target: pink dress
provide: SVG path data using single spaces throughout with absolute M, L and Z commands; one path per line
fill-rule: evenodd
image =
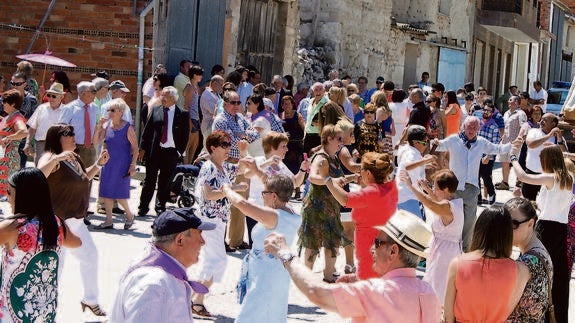
M 448 226 L 444 225 L 440 217 L 427 208 L 425 210 L 428 221 L 430 221 L 433 234 L 433 238 L 430 244 L 429 251 L 430 257 L 427 259 L 426 270 L 423 280 L 428 282 L 434 289 L 441 303 L 443 304 L 446 289 L 447 279 L 447 271 L 451 260 L 462 253 L 462 233 L 464 221 L 463 206 L 463 199 L 454 199 L 449 202 L 454 219 Z

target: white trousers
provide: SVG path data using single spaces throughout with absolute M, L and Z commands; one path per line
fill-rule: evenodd
M 62 262 L 61 266 L 63 267 L 65 263 L 65 259 L 70 255 L 74 257 L 79 261 L 80 267 L 80 272 L 83 284 L 83 296 L 82 301 L 89 305 L 94 305 L 98 304 L 98 251 L 89 231 L 88 230 L 82 219 L 70 218 L 71 219 L 64 220 L 70 231 L 80 238 L 82 242 L 81 246 L 77 248 L 63 248 L 62 257 Z

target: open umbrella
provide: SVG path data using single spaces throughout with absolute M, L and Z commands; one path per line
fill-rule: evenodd
M 42 78 L 42 82 L 41 89 L 45 88 L 44 87 L 44 82 L 46 73 L 47 65 L 59 66 L 64 67 L 76 67 L 78 66 L 63 59 L 53 56 L 51 51 L 46 50 L 44 54 L 28 54 L 16 55 L 17 58 L 24 60 L 45 64 Z
M 47 50 L 44 54 L 27 54 L 17 55 L 16 57 L 21 59 L 30 61 L 34 62 L 43 63 L 46 65 L 51 65 L 65 67 L 76 67 L 76 65 L 63 59 L 53 56 L 51 52 Z

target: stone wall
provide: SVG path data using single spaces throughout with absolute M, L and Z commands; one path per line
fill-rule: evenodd
M 464 40 L 468 49 L 471 50 L 471 37 L 473 22 L 473 4 L 468 1 L 452 1 L 450 16 L 438 13 L 439 0 L 300 0 L 300 48 L 322 47 L 325 52 L 323 65 L 340 70 L 340 75 L 349 74 L 354 80 L 361 75 L 367 76 L 372 87 L 377 76 L 381 75 L 387 80 L 393 80 L 397 86 L 406 86 L 417 81 L 422 72 L 427 71 L 431 73 L 431 80 L 434 81 L 438 60 L 438 47 L 432 42 L 443 43 L 442 37 L 446 37 L 451 45 L 461 47 Z M 409 44 L 417 46 L 417 61 L 415 70 L 411 68 L 406 72 L 404 68 L 406 48 Z M 393 16 L 397 22 L 408 23 L 413 27 L 433 31 L 427 35 L 415 34 L 391 27 Z M 456 43 L 451 39 L 457 39 Z

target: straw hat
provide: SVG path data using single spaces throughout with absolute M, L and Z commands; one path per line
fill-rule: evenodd
M 49 93 L 61 95 L 64 94 L 64 89 L 62 84 L 55 82 L 54 82 L 46 92 Z
M 375 228 L 384 232 L 397 243 L 409 251 L 421 257 L 427 258 L 429 256 L 423 251 L 427 249 L 432 238 L 432 234 L 425 222 L 415 215 L 404 210 L 397 210 L 384 226 L 376 226 Z

